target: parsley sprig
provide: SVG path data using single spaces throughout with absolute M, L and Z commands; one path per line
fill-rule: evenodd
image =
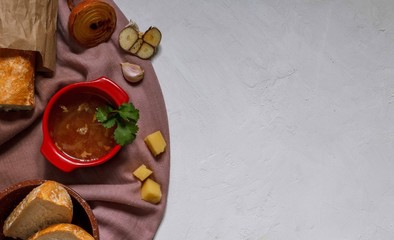
M 114 133 L 114 138 L 117 144 L 123 146 L 133 142 L 139 129 L 137 123 L 139 116 L 139 110 L 135 108 L 132 103 L 124 103 L 115 109 L 109 105 L 99 106 L 96 111 L 96 117 L 97 121 L 101 123 L 106 128 L 111 128 L 116 126 Z

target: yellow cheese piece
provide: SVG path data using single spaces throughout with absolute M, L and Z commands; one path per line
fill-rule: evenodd
M 133 175 L 139 179 L 141 181 L 143 181 L 152 174 L 152 170 L 148 169 L 143 163 L 141 166 L 136 169 L 133 173 Z
M 148 202 L 155 204 L 159 203 L 162 197 L 161 188 L 159 184 L 153 180 L 149 178 L 143 183 L 143 184 L 141 188 L 141 199 Z
M 157 131 L 147 136 L 144 140 L 147 146 L 153 155 L 156 156 L 165 151 L 166 145 L 166 143 L 163 136 L 160 131 Z

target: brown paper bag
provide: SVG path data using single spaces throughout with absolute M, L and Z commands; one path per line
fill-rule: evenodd
M 37 51 L 37 60 L 36 71 L 51 74 L 55 71 L 56 59 L 56 34 L 58 7 L 58 0 L 0 0 L 0 48 L 7 48 L 34 51 Z

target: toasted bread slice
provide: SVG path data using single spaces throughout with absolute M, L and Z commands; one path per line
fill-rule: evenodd
M 19 238 L 24 240 L 28 238 L 38 231 L 43 229 L 53 224 L 60 223 L 71 223 L 73 214 L 73 207 L 71 198 L 66 189 L 59 183 L 52 181 L 47 181 L 42 184 L 31 191 L 19 204 L 11 213 L 6 220 L 3 227 L 3 234 L 7 237 Z
M 35 64 L 35 52 L 30 51 L 7 49 L 0 49 L 0 109 L 8 111 L 9 110 L 32 110 L 35 104 L 34 97 Z
M 62 223 L 58 224 L 55 224 L 48 227 L 36 233 L 27 240 L 52 240 L 56 239 L 69 240 L 96 240 L 90 234 L 80 227 L 76 225 L 72 224 L 67 224 Z

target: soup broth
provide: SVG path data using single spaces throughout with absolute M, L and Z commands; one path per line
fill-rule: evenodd
M 50 128 L 50 133 L 55 144 L 62 152 L 74 158 L 84 161 L 91 161 L 107 154 L 116 144 L 114 138 L 113 139 L 114 128 L 108 129 L 104 127 L 96 120 L 95 113 L 97 108 L 108 103 L 106 100 L 96 95 L 86 93 L 80 94 L 71 97 L 60 99 L 53 109 L 49 118 Z

